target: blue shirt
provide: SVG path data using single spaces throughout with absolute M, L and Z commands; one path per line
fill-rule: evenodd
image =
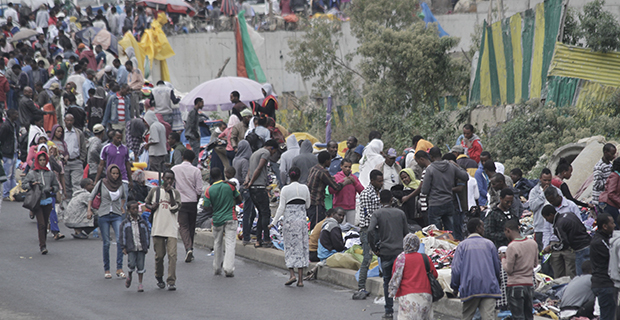
M 495 245 L 489 240 L 484 238 L 477 233 L 473 233 L 466 239 L 459 244 L 455 252 L 451 268 L 451 281 L 450 286 L 456 293 L 458 290 L 460 298 L 463 302 L 473 298 L 501 298 L 501 293 L 499 285 L 500 269 L 500 263 Z
M 126 70 L 125 66 L 122 65 L 118 68 L 117 73 L 117 77 L 116 81 L 119 85 L 126 84 L 127 84 L 128 71 Z
M 481 164 L 479 166 L 475 173 L 475 178 L 478 185 L 480 196 L 478 200 L 479 205 L 482 206 L 486 206 L 487 204 L 488 181 L 488 178 L 484 171 Z
M 96 89 L 96 87 L 93 81 L 86 79 L 86 80 L 83 85 L 83 92 L 82 94 L 84 98 L 84 101 L 88 101 L 89 100 L 89 96 L 88 92 L 92 87 L 92 89 Z
M 340 168 L 343 158 L 338 155 L 336 157 L 332 159 L 331 163 L 328 170 L 331 176 L 336 176 L 334 175 L 341 171 L 341 168 Z

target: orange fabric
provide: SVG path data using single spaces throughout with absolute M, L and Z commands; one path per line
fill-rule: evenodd
M 243 45 L 239 24 L 239 20 L 235 17 L 234 21 L 235 29 L 234 27 L 236 47 L 237 71 L 237 77 L 243 77 L 248 78 L 247 70 L 245 64 L 245 59 Z
M 266 106 L 269 101 L 269 100 L 273 100 L 275 104 L 275 109 L 278 110 L 278 102 L 276 98 L 272 95 L 269 95 L 263 100 L 262 107 L 266 107 Z
M 46 132 L 51 132 L 53 126 L 57 124 L 58 123 L 56 114 L 56 110 L 51 102 L 43 106 L 43 111 L 49 112 L 53 113 L 44 115 L 44 128 Z M 44 91 L 43 94 L 47 94 Z

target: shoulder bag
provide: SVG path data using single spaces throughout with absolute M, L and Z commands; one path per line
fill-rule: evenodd
M 152 211 L 148 217 L 148 220 L 151 225 L 153 224 L 155 212 L 158 210 L 152 210 Z M 159 208 L 160 194 L 161 191 L 159 187 L 155 187 L 157 188 L 156 193 L 156 203 L 158 203 L 158 206 Z
M 431 272 L 430 265 L 430 260 L 428 256 L 424 254 L 422 254 L 423 259 L 425 266 L 427 275 L 431 288 L 432 297 L 432 301 L 435 302 L 439 300 L 444 297 L 444 292 L 442 287 L 438 280 L 437 280 Z
M 99 209 L 101 204 L 101 190 L 103 182 L 104 181 L 100 180 L 98 189 L 95 197 L 92 202 L 91 208 L 94 209 Z
M 34 211 L 40 206 L 40 202 L 42 197 L 42 190 L 39 184 L 33 186 L 29 192 L 27 192 L 24 200 L 23 207 L 30 210 L 30 211 Z

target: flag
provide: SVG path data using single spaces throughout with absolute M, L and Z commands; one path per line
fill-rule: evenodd
M 260 83 L 264 83 L 267 81 L 264 73 L 261 67 L 250 38 L 248 33 L 247 26 L 244 16 L 245 11 L 239 12 L 237 21 L 238 23 L 238 27 L 242 44 L 244 63 L 245 61 L 245 68 L 247 73 L 247 77 L 256 81 Z M 238 44 L 237 46 L 237 62 L 238 76 L 239 74 L 240 58 L 239 60 L 240 52 L 239 54 L 240 48 Z M 237 40 L 237 44 L 240 42 Z
M 239 20 L 236 16 L 234 22 L 234 26 L 235 26 L 234 30 L 235 34 L 236 46 L 237 70 L 237 77 L 243 77 L 248 78 L 247 71 L 245 65 L 245 58 L 243 48 L 243 42 L 239 25 Z

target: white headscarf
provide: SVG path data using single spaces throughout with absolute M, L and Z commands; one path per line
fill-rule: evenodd
M 373 139 L 364 149 L 362 157 L 360 160 L 359 173 L 359 179 L 361 184 L 366 188 L 370 183 L 370 173 L 377 165 L 381 163 L 385 160 L 381 153 L 383 149 L 383 142 L 378 139 Z

